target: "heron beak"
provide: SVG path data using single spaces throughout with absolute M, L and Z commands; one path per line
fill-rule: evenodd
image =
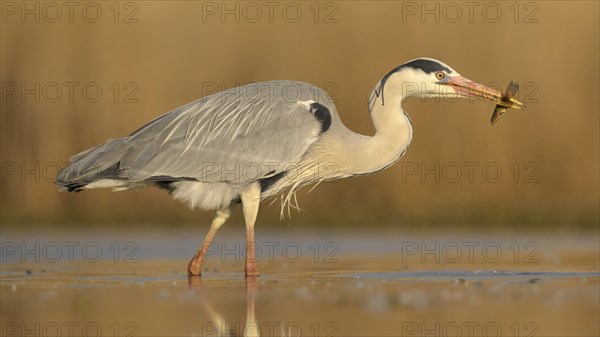
M 509 108 L 518 109 L 524 109 L 525 105 L 512 97 L 508 98 L 503 96 L 499 91 L 476 82 L 461 76 L 453 76 L 445 83 L 454 88 L 459 95 L 463 97 L 476 99 L 493 103 Z

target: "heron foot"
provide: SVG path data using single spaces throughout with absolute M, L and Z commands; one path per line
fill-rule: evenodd
M 245 270 L 245 274 L 246 278 L 251 277 L 259 277 L 260 275 L 260 274 L 256 265 L 255 263 L 254 265 L 246 266 Z
M 190 262 L 189 262 L 187 270 L 188 277 L 197 276 L 201 276 L 201 263 L 203 261 L 196 256 L 194 256 Z

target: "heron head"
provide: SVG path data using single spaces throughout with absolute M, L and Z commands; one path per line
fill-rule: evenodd
M 503 105 L 507 105 L 507 103 L 502 101 L 502 94 L 497 90 L 466 78 L 461 75 L 456 71 L 441 61 L 429 58 L 419 58 L 410 61 L 390 71 L 378 84 L 376 91 L 378 90 L 378 96 L 383 96 L 384 92 L 388 95 L 399 95 L 403 98 L 412 96 L 423 97 L 466 98 L 475 99 Z M 509 103 L 511 108 L 516 108 L 520 109 L 525 108 L 523 104 L 515 99 L 512 99 Z

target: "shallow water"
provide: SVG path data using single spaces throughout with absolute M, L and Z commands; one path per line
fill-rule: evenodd
M 235 232 L 220 233 L 207 259 L 202 278 L 188 279 L 185 275 L 186 263 L 199 242 L 192 234 L 159 232 L 82 233 L 75 234 L 41 233 L 35 236 L 13 233 L 3 234 L 0 278 L 2 335 L 85 336 L 234 336 L 250 335 L 273 336 L 596 336 L 600 334 L 600 284 L 598 238 L 593 235 L 559 234 L 503 235 L 385 233 L 381 234 L 291 233 L 282 232 L 258 233 L 259 268 L 263 276 L 246 281 L 243 275 L 243 236 Z

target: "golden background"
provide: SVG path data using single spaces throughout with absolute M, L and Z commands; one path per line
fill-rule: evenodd
M 34 14 L 22 14 L 22 2 L 3 2 L 1 36 L 1 154 L 2 168 L 1 209 L 2 225 L 38 224 L 55 225 L 198 223 L 212 214 L 189 210 L 158 189 L 115 193 L 105 190 L 60 194 L 52 183 L 58 167 L 63 166 L 71 155 L 110 139 L 125 136 L 147 121 L 174 108 L 211 93 L 215 85 L 225 88 L 251 82 L 278 79 L 306 81 L 327 89 L 337 101 L 338 110 L 345 125 L 360 133 L 374 133 L 367 111 L 367 98 L 375 83 L 391 69 L 411 59 L 426 55 L 443 61 L 468 78 L 504 88 L 512 80 L 522 83 L 519 98 L 529 107 L 525 111 L 509 111 L 494 128 L 488 123 L 494 106 L 484 102 L 411 100 L 404 104 L 415 128 L 413 144 L 400 162 L 380 174 L 321 185 L 308 195 L 305 189 L 298 194 L 304 212 L 292 215 L 291 222 L 330 226 L 341 225 L 410 224 L 424 227 L 470 225 L 529 228 L 548 226 L 570 227 L 597 226 L 599 201 L 599 5 L 597 1 L 497 2 L 483 2 L 474 7 L 471 18 L 464 2 L 456 2 L 461 13 L 441 2 L 362 1 L 281 3 L 274 7 L 271 21 L 266 3 L 178 1 L 124 2 L 92 2 L 102 10 L 100 18 L 83 2 L 75 8 L 71 19 L 63 2 L 54 2 L 63 12 L 56 23 L 55 7 L 45 7 L 43 2 L 27 2 L 30 9 L 39 4 L 39 21 Z M 264 209 L 260 226 L 278 225 L 278 203 Z M 221 18 L 221 5 L 240 10 Z M 97 102 L 88 102 L 98 86 L 103 91 Z M 422 17 L 424 4 L 440 11 Z M 439 181 L 425 170 L 433 170 L 439 162 Z M 22 88 L 35 91 L 36 82 L 40 87 L 36 94 L 23 94 Z M 476 166 L 471 180 L 467 164 Z M 498 166 L 502 173 L 494 183 L 495 170 Z M 60 97 L 56 98 L 55 87 L 63 89 Z M 83 86 L 89 89 L 87 97 L 82 94 Z M 256 5 L 263 11 L 257 18 Z M 492 166 L 487 175 L 481 169 Z M 457 179 L 455 167 L 462 167 Z

